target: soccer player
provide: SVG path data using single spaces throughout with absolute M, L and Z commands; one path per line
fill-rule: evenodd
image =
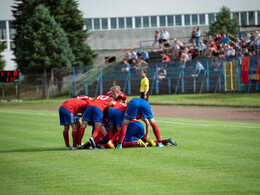
M 112 97 L 107 96 L 103 95 L 100 95 L 97 97 L 92 101 L 90 103 L 86 110 L 85 109 L 84 114 L 82 120 L 82 124 L 79 130 L 78 142 L 81 143 L 84 133 L 85 130 L 90 121 L 93 121 L 95 124 L 95 129 L 92 135 L 89 139 L 91 143 L 93 148 L 97 147 L 94 140 L 99 134 L 101 130 L 102 123 L 103 117 L 103 112 L 106 107 L 110 107 L 114 105 L 116 103 Z M 81 145 L 79 145 L 78 148 L 81 148 Z
M 87 96 L 79 96 L 77 97 L 66 101 L 60 106 L 59 111 L 60 125 L 64 125 L 63 135 L 66 146 L 66 149 L 76 149 L 78 142 L 78 129 L 80 125 L 79 117 L 77 117 L 78 114 L 83 112 L 89 104 L 91 100 L 91 98 Z M 71 125 L 72 129 L 73 147 L 70 147 L 69 141 L 69 137 L 68 133 L 70 125 Z
M 151 108 L 149 104 L 146 100 L 139 98 L 134 98 L 129 102 L 124 118 L 123 124 L 120 131 L 119 142 L 118 148 L 122 148 L 122 143 L 124 139 L 126 133 L 127 127 L 130 122 L 131 119 L 135 119 L 138 113 L 141 113 L 144 119 L 148 119 L 149 122 L 152 128 L 156 138 L 158 142 L 158 147 L 163 147 L 163 144 L 161 143 L 161 139 L 159 130 L 157 125 L 154 119 L 153 114 Z M 110 139 L 110 141 L 107 143 L 110 144 L 112 147 L 113 145 L 113 144 Z
M 105 94 L 106 96 L 115 97 L 116 97 L 115 100 L 116 101 L 121 101 L 126 104 L 127 103 L 127 99 L 126 95 L 122 92 L 119 90 L 121 90 L 120 86 L 115 86 L 111 87 L 110 91 Z

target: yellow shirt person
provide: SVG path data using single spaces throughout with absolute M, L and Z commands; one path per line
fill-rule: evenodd
M 141 77 L 142 77 L 140 85 L 140 98 L 144 99 L 148 101 L 148 97 L 149 85 L 149 80 L 146 76 L 147 72 L 146 70 L 142 70 L 141 73 Z

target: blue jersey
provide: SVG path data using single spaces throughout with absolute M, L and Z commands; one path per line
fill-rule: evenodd
M 129 102 L 125 115 L 124 119 L 128 120 L 132 119 L 136 119 L 137 113 L 142 114 L 143 118 L 151 119 L 154 118 L 153 115 L 150 105 L 146 100 L 139 98 L 134 98 Z
M 142 124 L 138 121 L 134 121 L 130 122 L 127 128 L 126 134 L 123 142 L 133 142 L 143 138 L 145 134 L 144 132 L 144 128 Z

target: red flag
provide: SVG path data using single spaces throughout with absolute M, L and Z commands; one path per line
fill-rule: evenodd
M 256 78 L 257 83 L 258 82 L 260 82 L 260 54 L 258 57 L 257 67 Z
M 248 75 L 249 69 L 249 58 L 250 60 L 249 56 L 243 56 L 241 59 L 241 65 L 242 71 L 241 69 L 242 77 L 242 83 L 250 83 Z

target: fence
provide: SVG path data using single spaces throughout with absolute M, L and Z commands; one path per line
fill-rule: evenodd
M 58 69 L 53 69 L 51 73 L 45 76 L 40 74 L 38 75 L 23 75 L 20 79 L 20 83 L 5 84 L 1 83 L 0 88 L 2 96 L 2 100 L 20 99 L 25 100 L 41 99 L 64 95 L 70 97 L 78 95 L 87 95 L 93 97 L 105 93 L 110 90 L 110 86 L 119 85 L 124 93 L 128 95 L 139 95 L 139 90 L 141 77 L 140 74 L 140 69 L 136 69 L 130 68 L 129 72 L 122 72 L 123 64 L 115 64 L 105 68 L 101 67 L 97 68 L 89 67 L 78 68 L 78 67 Z M 184 69 L 180 61 L 166 63 L 150 62 L 147 69 L 148 73 L 147 76 L 150 82 L 150 95 L 161 94 L 171 94 L 204 93 L 247 92 L 259 92 L 258 82 L 242 83 L 241 74 L 241 63 L 231 59 L 225 61 L 220 59 L 205 58 L 188 61 Z M 193 74 L 198 60 L 204 66 L 205 70 L 196 77 Z M 161 74 L 163 69 L 165 74 Z

